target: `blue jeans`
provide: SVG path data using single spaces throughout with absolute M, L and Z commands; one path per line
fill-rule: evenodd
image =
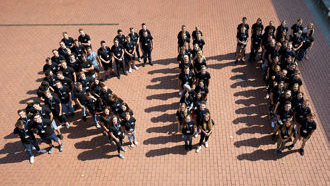
M 185 146 L 189 146 L 187 145 L 191 146 L 192 144 L 192 135 L 183 135 L 184 140 L 185 142 Z M 189 145 L 188 143 L 189 140 Z
M 36 149 L 38 152 L 40 149 L 40 147 L 39 147 L 37 142 L 35 138 L 34 140 L 31 140 L 31 143 L 22 143 L 24 147 L 28 153 L 30 157 L 35 155 L 33 154 L 32 150 L 32 144 Z
M 52 126 L 54 130 L 57 130 L 57 126 L 55 120 L 53 118 L 52 122 Z
M 298 51 L 297 60 L 300 61 L 303 59 L 307 52 L 307 49 L 301 49 Z
M 98 122 L 98 115 L 97 117 L 94 113 L 92 116 L 92 118 L 96 125 Z
M 136 135 L 135 131 L 131 134 L 133 135 L 128 135 L 129 142 L 131 142 L 131 143 L 136 140 Z
M 69 113 L 69 109 L 70 111 L 70 113 L 74 113 L 74 110 L 72 104 L 72 100 L 71 100 L 67 103 L 61 103 L 63 111 L 61 112 L 65 112 L 65 113 L 68 117 Z
M 59 140 L 57 136 L 56 136 L 54 132 L 52 132 L 54 133 L 50 135 L 50 136 L 42 138 L 43 141 L 47 144 L 52 144 L 52 140 L 56 142 L 60 141 Z
M 85 117 L 86 115 L 86 107 L 84 106 L 82 106 L 81 110 L 82 108 L 82 116 Z

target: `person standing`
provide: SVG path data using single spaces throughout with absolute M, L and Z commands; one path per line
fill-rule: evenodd
M 85 47 L 85 48 L 90 47 L 91 47 L 91 40 L 89 35 L 85 33 L 83 29 L 81 27 L 79 30 L 79 34 L 80 34 L 78 38 L 79 43 Z
M 185 142 L 185 150 L 192 150 L 192 137 L 194 134 L 195 133 L 194 120 L 192 120 L 190 115 L 186 116 L 183 122 L 182 130 L 183 138 Z
M 29 156 L 29 161 L 32 165 L 34 162 L 34 155 L 32 151 L 33 146 L 39 153 L 43 153 L 48 152 L 45 150 L 40 148 L 32 130 L 32 122 L 30 118 L 28 118 L 24 110 L 20 110 L 17 112 L 20 117 L 17 121 L 15 125 L 14 134 L 18 135 L 20 137 L 21 141 Z
M 124 119 L 123 122 L 123 127 L 124 131 L 128 136 L 129 142 L 131 143 L 130 147 L 132 148 L 136 145 L 137 147 L 138 143 L 136 139 L 136 119 L 129 114 L 126 114 Z
M 205 148 L 208 148 L 208 142 L 207 142 L 209 138 L 213 131 L 214 122 L 211 118 L 209 113 L 207 113 L 204 115 L 203 122 L 200 126 L 201 135 L 199 143 L 199 145 L 196 150 L 196 153 L 200 152 L 203 141 L 204 141 Z
M 140 61 L 141 63 L 141 58 L 139 48 L 140 47 L 138 42 L 139 36 L 135 31 L 134 28 L 131 27 L 130 29 L 130 33 L 127 35 L 130 37 L 130 41 L 131 41 L 135 48 L 139 63 Z
M 124 51 L 123 47 L 119 44 L 119 40 L 115 39 L 114 42 L 114 44 L 111 49 L 113 56 L 115 60 L 117 71 L 117 78 L 120 79 L 120 71 L 122 71 L 124 75 L 128 75 L 127 74 L 124 69 Z
M 245 52 L 248 40 L 248 33 L 245 26 L 241 26 L 239 31 L 238 32 L 236 37 L 237 39 L 237 44 L 236 55 L 236 59 L 235 63 L 237 63 L 239 62 L 239 58 L 244 64 L 245 60 Z
M 105 74 L 105 80 L 107 80 L 113 72 L 112 63 L 112 58 L 111 49 L 107 46 L 105 41 L 100 41 L 101 47 L 99 48 L 97 53 L 98 53 L 99 60 L 100 60 L 102 65 L 100 66 L 103 66 Z M 109 71 L 110 69 L 110 73 L 109 75 Z
M 138 67 L 136 67 L 135 62 L 135 46 L 131 41 L 129 36 L 126 36 L 126 43 L 124 45 L 124 52 L 125 52 L 124 56 L 125 60 L 128 64 L 129 68 L 128 72 L 131 73 L 132 71 L 132 65 L 133 63 L 133 68 L 136 70 L 138 70 Z
M 112 117 L 112 122 L 109 130 L 109 134 L 116 144 L 117 145 L 117 149 L 119 158 L 124 159 L 124 157 L 121 153 L 121 151 L 127 152 L 126 151 L 126 150 L 122 145 L 122 141 L 124 137 L 124 135 L 121 124 L 116 115 Z
M 153 65 L 152 60 L 151 53 L 153 49 L 153 37 L 147 32 L 149 31 L 144 31 L 143 33 L 143 37 L 140 37 L 140 42 L 141 50 L 143 54 L 144 61 L 143 66 L 144 67 L 147 61 L 147 59 L 149 60 L 149 64 L 152 66 Z

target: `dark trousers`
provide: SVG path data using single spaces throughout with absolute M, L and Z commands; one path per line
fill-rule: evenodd
M 141 59 L 139 48 L 139 44 L 137 44 L 136 47 L 136 53 L 139 59 L 140 57 Z
M 258 53 L 260 47 L 251 46 L 251 52 L 249 58 L 250 61 L 255 61 L 255 58 Z
M 148 57 L 149 63 L 152 63 L 151 52 L 153 51 L 150 49 L 144 49 L 143 51 L 143 55 L 144 63 L 148 62 L 147 61 L 147 59 Z
M 23 143 L 24 148 L 25 148 L 28 153 L 30 157 L 35 155 L 33 153 L 32 150 L 32 145 L 37 149 L 35 150 L 40 151 L 40 148 L 37 141 L 36 140 L 36 139 L 32 140 L 31 139 L 31 143 Z
M 115 142 L 117 146 L 117 150 L 119 154 L 122 146 L 122 138 L 120 137 L 118 137 L 119 141 L 118 143 L 115 139 L 114 142 Z
M 118 75 L 120 75 L 120 69 L 124 74 L 124 60 L 122 61 L 115 60 L 117 72 Z
M 203 142 L 204 138 L 206 143 L 207 142 L 209 138 L 209 136 L 206 136 L 202 131 L 201 134 L 199 145 L 201 146 Z

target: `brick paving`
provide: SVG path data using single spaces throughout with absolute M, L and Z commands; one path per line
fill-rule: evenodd
M 0 185 L 167 185 L 314 185 L 330 185 L 329 135 L 329 114 L 327 94 L 330 89 L 325 86 L 320 88 L 321 84 L 329 85 L 328 63 L 327 63 L 329 47 L 317 27 L 315 32 L 316 43 L 311 53 L 312 59 L 300 66 L 304 80 L 304 92 L 309 92 L 313 102 L 313 110 L 317 110 L 319 127 L 306 147 L 306 154 L 302 158 L 297 151 L 285 151 L 283 156 L 276 156 L 272 153 L 275 147 L 269 136 L 271 130 L 267 116 L 266 102 L 263 98 L 265 92 L 259 69 L 252 65 L 234 65 L 235 36 L 236 26 L 240 21 L 242 16 L 247 16 L 250 24 L 260 15 L 265 25 L 268 20 L 274 20 L 277 25 L 285 16 L 290 26 L 298 16 L 313 21 L 305 4 L 297 4 L 298 0 L 289 1 L 287 8 L 281 4 L 284 0 L 227 1 L 223 0 L 193 1 L 175 1 L 145 0 L 132 2 L 124 0 L 117 4 L 102 0 L 96 2 L 84 0 L 80 1 L 32 1 L 28 3 L 16 0 L 2 0 L 0 4 L 0 24 L 22 23 L 119 23 L 119 26 L 85 26 L 85 31 L 91 36 L 94 49 L 99 48 L 99 41 L 104 39 L 110 43 L 118 28 L 122 28 L 126 34 L 129 27 L 133 26 L 139 29 L 142 22 L 146 22 L 154 37 L 154 47 L 153 58 L 156 64 L 152 67 L 148 66 L 120 80 L 113 78 L 105 83 L 126 101 L 134 111 L 137 121 L 137 138 L 141 145 L 125 153 L 125 161 L 116 157 L 115 148 L 106 143 L 106 138 L 88 121 L 75 121 L 72 128 L 63 130 L 64 136 L 64 152 L 55 151 L 52 155 L 45 154 L 37 156 L 34 164 L 30 165 L 19 139 L 11 134 L 16 118 L 16 110 L 23 107 L 26 100 L 34 96 L 41 77 L 40 72 L 46 56 L 51 54 L 51 49 L 57 48 L 62 31 L 66 31 L 72 36 L 77 37 L 79 26 L 57 27 L 0 27 L 1 53 L 0 81 L 2 86 L 0 90 L 1 121 L 0 130 Z M 180 135 L 174 133 L 177 125 L 174 124 L 178 98 L 177 90 L 176 37 L 181 25 L 185 23 L 190 31 L 198 24 L 205 35 L 205 50 L 209 66 L 209 71 L 212 75 L 208 106 L 216 124 L 215 133 L 210 137 L 209 149 L 203 148 L 199 155 L 193 151 L 185 153 Z M 234 79 L 238 75 L 245 75 L 248 80 L 239 82 Z M 244 9 L 244 15 L 239 13 L 239 9 Z M 197 138 L 192 143 L 197 144 Z

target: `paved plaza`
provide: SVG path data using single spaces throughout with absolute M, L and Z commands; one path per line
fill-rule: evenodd
M 42 1 L 0 0 L 0 87 L 0 185 L 80 185 L 144 185 L 314 185 L 330 185 L 330 159 L 329 142 L 330 138 L 329 63 L 329 54 L 330 48 L 317 24 L 315 30 L 315 43 L 310 55 L 310 60 L 299 64 L 303 79 L 303 90 L 312 101 L 312 110 L 316 112 L 318 127 L 305 149 L 305 156 L 299 156 L 298 149 L 300 142 L 293 151 L 284 150 L 283 155 L 274 155 L 276 144 L 271 139 L 270 134 L 272 130 L 268 116 L 267 100 L 263 99 L 266 93 L 261 71 L 254 63 L 234 64 L 234 54 L 236 47 L 236 27 L 246 15 L 250 27 L 260 16 L 265 26 L 272 19 L 277 27 L 282 19 L 286 19 L 289 27 L 295 23 L 297 18 L 302 17 L 305 25 L 310 22 L 316 22 L 302 0 L 164 0 L 117 1 L 101 0 L 96 1 L 84 0 L 76 1 L 70 0 Z M 119 79 L 111 78 L 104 83 L 127 102 L 134 112 L 137 122 L 137 139 L 140 143 L 139 147 L 126 151 L 124 160 L 118 159 L 115 146 L 110 146 L 105 136 L 92 123 L 90 118 L 85 122 L 80 119 L 80 112 L 75 117 L 71 128 L 62 130 L 64 137 L 64 152 L 54 151 L 53 155 L 45 154 L 37 155 L 34 164 L 29 164 L 27 155 L 19 138 L 12 134 L 17 118 L 17 110 L 25 107 L 25 102 L 30 98 L 36 98 L 36 91 L 43 77 L 42 70 L 45 58 L 52 55 L 51 50 L 59 47 L 63 31 L 67 31 L 71 37 L 78 38 L 78 28 L 84 28 L 85 32 L 90 35 L 94 51 L 99 48 L 101 40 L 106 40 L 110 46 L 118 28 L 123 29 L 125 36 L 132 26 L 138 31 L 144 21 L 154 37 L 153 58 L 155 65 L 145 67 Z M 208 149 L 203 148 L 198 154 L 193 151 L 186 152 L 181 134 L 176 133 L 175 113 L 178 107 L 179 99 L 177 81 L 178 76 L 177 51 L 177 35 L 184 23 L 191 33 L 198 24 L 203 33 L 205 42 L 204 52 L 207 58 L 208 70 L 211 75 L 210 92 L 207 105 L 215 122 L 215 131 L 210 137 Z M 109 23 L 109 25 L 100 25 L 70 26 L 69 24 L 89 24 L 92 23 Z M 197 145 L 199 137 L 193 139 L 194 149 Z M 61 27 L 55 24 L 68 24 Z M 46 148 L 46 144 L 42 143 L 41 147 Z M 36 25 L 19 25 L 32 23 Z M 242 81 L 236 78 L 244 77 Z

